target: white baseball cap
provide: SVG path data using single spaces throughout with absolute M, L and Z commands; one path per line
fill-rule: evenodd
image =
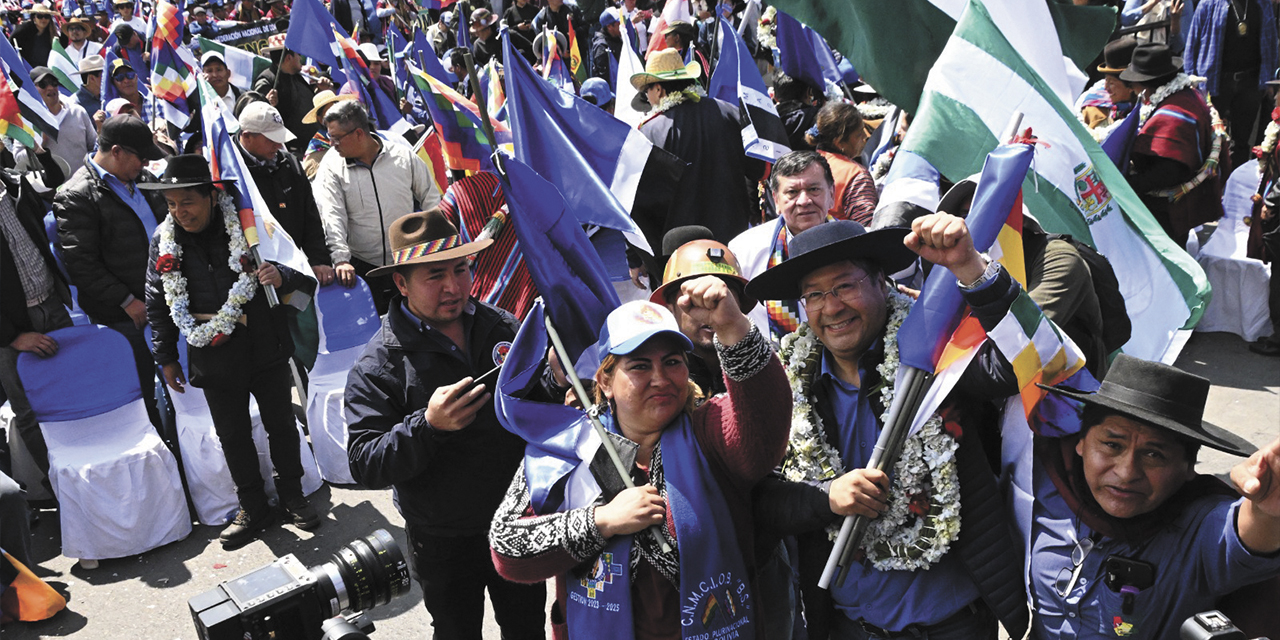
M 669 334 L 679 338 L 681 346 L 687 351 L 693 350 L 693 344 L 681 331 L 673 314 L 666 308 L 648 301 L 631 301 L 618 307 L 607 316 L 603 334 L 598 342 L 608 353 L 616 355 L 626 355 L 638 348 L 651 338 L 660 334 Z
M 283 144 L 295 139 L 297 137 L 285 127 L 281 115 L 277 109 L 268 103 L 259 101 L 250 103 L 242 111 L 239 117 L 239 123 L 242 131 L 250 133 L 258 133 L 277 143 Z

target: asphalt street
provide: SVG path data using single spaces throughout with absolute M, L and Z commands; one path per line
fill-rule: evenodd
M 323 526 L 310 534 L 290 527 L 274 527 L 262 539 L 234 552 L 224 552 L 217 541 L 218 527 L 197 526 L 188 538 L 135 557 L 102 561 L 99 568 L 87 572 L 60 554 L 59 523 L 56 511 L 42 511 L 34 536 L 34 551 L 39 574 L 68 596 L 68 608 L 50 620 L 37 623 L 12 623 L 0 628 L 0 638 L 15 640 L 42 638 L 187 640 L 197 638 L 187 604 L 190 598 L 286 554 L 293 554 L 307 567 L 326 562 L 339 547 L 378 528 L 388 529 L 402 546 L 404 542 L 403 522 L 393 506 L 390 492 L 329 486 L 312 495 L 312 503 L 326 516 Z M 1229 334 L 1193 334 L 1176 365 L 1214 381 L 1205 418 L 1262 445 L 1280 436 L 1280 359 L 1253 355 L 1240 338 Z M 428 638 L 431 624 L 416 584 L 410 593 L 368 613 L 377 628 L 371 638 Z M 1235 459 L 1204 448 L 1198 469 L 1203 473 L 1227 473 Z M 491 615 L 486 624 L 486 638 L 500 637 Z

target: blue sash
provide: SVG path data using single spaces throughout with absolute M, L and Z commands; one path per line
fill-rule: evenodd
M 661 435 L 661 452 L 669 510 L 674 521 L 680 552 L 679 604 L 683 638 L 687 640 L 754 640 L 754 603 L 727 503 L 695 438 L 688 414 L 684 414 Z M 634 637 L 630 558 L 633 536 L 615 536 L 596 559 L 586 578 L 565 575 L 569 601 L 565 603 L 569 637 L 575 639 L 607 637 L 628 640 Z

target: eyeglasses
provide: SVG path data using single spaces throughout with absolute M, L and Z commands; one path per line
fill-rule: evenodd
M 861 277 L 851 282 L 841 283 L 829 291 L 815 291 L 804 294 L 800 299 L 805 308 L 811 312 L 819 312 L 825 307 L 828 294 L 837 298 L 846 305 L 851 305 L 857 302 L 861 297 L 861 283 L 869 278 L 871 274 L 865 274 Z
M 1096 544 L 1092 537 L 1087 537 L 1082 540 L 1077 541 L 1071 555 L 1072 566 L 1062 568 L 1059 572 L 1056 582 L 1057 594 L 1064 599 L 1073 591 L 1083 568 L 1083 563 Z
M 112 76 L 114 80 L 119 81 L 135 80 L 137 76 L 136 72 L 132 71 L 121 71 Z
M 338 134 L 333 134 L 329 135 L 331 143 L 335 144 L 339 144 L 342 140 L 361 128 L 357 127 L 342 133 Z

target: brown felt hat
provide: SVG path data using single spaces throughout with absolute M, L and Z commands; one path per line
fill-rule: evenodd
M 428 211 L 412 213 L 398 219 L 390 226 L 389 241 L 392 252 L 392 264 L 370 270 L 369 276 L 388 275 L 400 266 L 446 261 L 475 254 L 491 245 L 493 239 L 485 239 L 464 243 L 463 237 L 442 211 L 437 208 Z

